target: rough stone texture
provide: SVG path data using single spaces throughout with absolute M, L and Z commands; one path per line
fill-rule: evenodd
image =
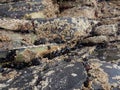
M 120 90 L 120 22 L 120 0 L 1 0 L 0 3 L 0 90 L 61 90 Z M 28 18 L 30 20 L 24 20 Z
M 100 89 L 109 90 L 113 89 L 111 90 L 118 90 L 120 89 L 119 85 L 120 87 L 120 84 L 119 79 L 120 75 L 119 71 L 120 73 L 120 68 L 117 64 L 113 64 L 97 60 L 92 60 L 90 63 L 91 68 L 93 68 L 89 71 L 89 75 L 90 73 L 92 78 L 93 76 L 93 80 L 91 82 L 91 86 L 89 86 L 97 90 Z
M 82 63 L 74 63 L 76 64 L 72 63 L 74 64 L 66 64 L 68 65 L 64 64 L 66 65 L 62 64 L 61 66 L 57 65 L 59 66 L 52 68 L 54 69 L 51 69 L 48 71 L 47 72 L 43 78 L 44 79 L 46 80 L 41 83 L 42 85 L 42 89 L 45 90 L 49 89 L 56 90 L 56 89 L 59 90 L 63 90 L 70 89 L 68 90 L 77 89 L 81 89 L 82 86 L 84 81 L 86 80 L 86 75 L 84 67 Z
M 81 37 L 85 37 L 86 36 L 90 33 L 92 26 L 89 20 L 85 18 L 72 18 L 66 17 L 68 18 L 60 18 L 52 19 L 45 21 L 46 20 L 42 21 L 39 21 L 39 20 L 35 22 L 37 24 L 35 28 L 36 33 L 37 33 L 40 38 L 45 38 L 49 40 L 49 39 L 60 38 L 64 41 L 70 43 L 72 41 L 79 39 L 81 39 Z M 94 21 L 93 22 L 94 24 Z
M 37 90 L 41 89 L 42 90 L 49 90 L 47 89 L 53 90 L 60 89 L 58 90 L 68 89 L 81 88 L 83 84 L 83 83 L 86 79 L 86 72 L 82 63 L 77 62 L 75 63 L 70 63 L 62 62 L 58 64 L 58 65 L 48 69 L 49 70 L 43 71 L 42 70 L 41 66 L 37 66 L 24 69 L 18 72 L 18 71 L 14 71 L 12 69 L 8 70 L 9 74 L 8 72 L 7 74 L 7 70 L 4 71 L 0 74 L 2 75 L 6 72 L 5 76 L 1 76 L 3 77 L 0 80 L 1 86 L 2 84 L 1 89 L 4 90 L 9 88 L 10 89 L 21 89 L 26 90 L 26 89 L 30 90 L 34 90 L 36 88 Z M 10 78 L 8 75 L 10 74 L 11 76 Z M 7 76 L 9 77 L 7 79 L 6 75 Z M 16 72 L 18 73 L 16 74 L 15 72 Z M 12 74 L 13 71 L 13 75 Z
M 102 25 L 97 27 L 96 27 L 94 31 L 95 34 L 100 35 L 115 35 L 117 33 L 118 29 L 117 25 Z
M 1 11 L 0 16 L 3 17 L 18 18 L 30 19 L 33 18 L 48 18 L 52 17 L 50 18 L 56 17 L 56 13 L 58 12 L 58 8 L 57 5 L 53 5 L 52 0 L 24 0 L 26 1 L 22 1 L 18 2 L 20 1 L 10 3 L 8 4 L 9 3 L 1 4 L 0 7 L 0 13 Z
M 115 0 L 108 0 L 110 1 L 104 0 L 74 0 L 76 1 L 72 1 L 68 4 L 67 5 L 67 1 L 63 1 L 62 4 L 60 4 L 61 9 L 63 9 L 60 15 L 61 16 L 69 16 L 76 17 L 80 16 L 85 17 L 83 16 L 94 19 L 103 18 L 116 16 L 118 15 L 119 17 L 120 13 L 120 9 L 119 11 L 120 7 L 119 8 L 120 1 L 118 0 L 113 1 Z

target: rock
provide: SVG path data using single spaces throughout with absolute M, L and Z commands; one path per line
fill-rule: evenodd
M 89 73 L 93 79 L 91 82 L 91 87 L 98 90 L 99 89 L 112 90 L 110 89 L 114 90 L 118 90 L 120 89 L 119 85 L 120 86 L 119 78 L 120 76 L 120 72 L 119 74 L 120 70 L 119 68 L 120 68 L 117 64 L 112 64 L 107 62 L 103 62 L 98 60 L 93 59 L 95 60 L 91 60 L 90 63 L 91 68 L 92 68 L 89 72 Z
M 76 7 L 68 9 L 62 12 L 60 15 L 64 17 L 85 17 L 95 19 L 96 18 L 95 13 L 95 9 L 94 8 L 83 6 L 85 7 Z
M 15 0 L 1 0 L 0 3 L 8 3 L 16 1 Z M 17 0 L 18 1 L 20 0 Z
M 5 63 L 4 60 L 1 60 L 1 64 L 3 64 L 0 66 L 7 67 L 15 67 L 13 68 L 17 67 L 14 65 L 18 65 L 18 66 L 22 64 L 22 63 L 24 64 L 28 64 L 29 67 L 29 64 L 32 64 L 32 60 L 33 61 L 37 58 L 42 58 L 46 56 L 47 58 L 51 56 L 52 54 L 50 53 L 54 52 L 58 51 L 56 50 L 61 51 L 64 47 L 65 49 L 65 47 L 61 45 L 62 46 L 58 45 L 54 45 L 50 44 L 52 45 L 43 45 L 27 47 L 22 47 L 10 50 L 2 51 L 1 50 L 0 54 L 1 52 L 0 59 L 5 58 L 5 60 L 7 60 Z
M 25 31 L 29 30 L 29 31 L 33 30 L 33 26 L 31 22 L 27 20 L 11 19 L 7 18 L 1 18 L 0 21 L 0 27 L 4 29 L 16 31 L 20 30 Z
M 1 4 L 0 7 L 0 16 L 2 17 L 17 18 L 21 19 L 22 18 L 26 19 L 37 18 L 45 18 L 56 17 L 56 13 L 58 12 L 58 8 L 57 5 L 53 5 L 52 0 L 47 1 L 49 0 L 28 0 L 24 1 L 24 0 L 22 1 L 14 2 L 5 4 Z
M 16 74 L 14 78 L 6 79 L 4 82 L 4 79 L 1 83 L 6 85 L 7 86 L 0 88 L 4 90 L 5 89 L 9 89 L 7 88 L 12 89 L 32 89 L 32 88 L 35 84 L 37 80 L 39 75 L 40 75 L 40 68 L 38 67 L 30 67 L 32 68 L 21 70 L 23 71 L 17 71 L 17 76 Z M 12 73 L 12 70 L 11 71 Z
M 98 35 L 116 35 L 116 34 L 118 30 L 118 29 L 117 25 L 104 25 L 96 27 L 94 31 L 92 32 Z
M 77 17 L 79 16 L 83 17 L 87 17 L 91 19 L 95 19 L 104 18 L 110 17 L 110 18 L 115 16 L 119 16 L 120 14 L 119 8 L 120 9 L 119 5 L 120 1 L 118 0 L 115 1 L 111 0 L 113 1 L 109 0 L 110 1 L 106 0 L 76 0 L 74 1 L 69 1 L 71 2 L 67 1 L 61 1 L 59 4 L 58 2 L 61 12 L 59 15 L 59 16 L 63 16 L 64 18 L 64 16 L 71 17 L 69 16 L 73 17 Z
M 74 18 L 68 17 L 66 18 L 58 18 L 46 20 L 42 20 L 40 19 L 39 21 L 39 19 L 35 21 L 34 20 L 35 26 L 36 24 L 35 30 L 37 34 L 40 38 L 47 38 L 48 40 L 52 40 L 56 38 L 62 38 L 62 40 L 69 43 L 73 41 L 75 41 L 75 42 L 79 39 L 80 41 L 81 37 L 86 37 L 90 32 L 92 27 L 91 22 L 91 21 L 90 21 L 86 18 L 80 18 L 82 17 Z M 92 21 L 93 23 L 94 25 L 97 21 L 94 24 L 94 21 Z
M 83 83 L 86 79 L 86 75 L 84 67 L 82 64 L 83 63 L 75 62 L 77 63 L 67 64 L 63 64 L 59 65 L 56 67 L 54 67 L 48 70 L 43 77 L 43 81 L 40 82 L 41 86 L 41 89 L 44 90 L 50 89 L 55 90 L 57 89 L 62 90 L 76 89 L 80 89 L 82 87 Z
M 68 89 L 81 88 L 83 83 L 86 79 L 86 72 L 82 63 L 76 62 L 77 63 L 73 63 L 67 64 L 69 63 L 62 63 L 57 65 L 59 66 L 56 66 L 52 67 L 45 71 L 42 71 L 44 73 L 41 73 L 41 65 L 40 66 L 30 67 L 16 72 L 18 73 L 13 79 L 12 77 L 5 80 L 0 80 L 1 84 L 4 84 L 4 86 L 0 88 L 3 89 L 16 89 L 14 88 L 19 89 L 28 89 L 30 90 L 36 88 L 37 90 L 41 89 L 42 90 L 53 89 L 51 90 L 62 89 Z M 12 70 L 11 71 L 12 73 Z
M 120 47 L 119 43 L 120 39 L 120 5 L 119 0 L 1 0 L 0 3 L 0 89 L 3 90 L 50 90 L 111 90 L 120 90 L 120 54 Z
M 115 46 L 110 45 L 112 46 L 108 46 L 105 48 L 101 48 L 96 50 L 92 55 L 93 56 L 98 58 L 103 61 L 112 62 L 117 62 L 120 58 L 120 50 L 119 46 L 118 48 Z M 119 45 L 119 44 L 118 43 L 118 45 Z
M 99 36 L 95 36 L 86 38 L 83 40 L 82 41 L 83 44 L 96 44 L 105 43 L 109 42 L 109 40 L 107 36 L 101 36 L 103 35 Z

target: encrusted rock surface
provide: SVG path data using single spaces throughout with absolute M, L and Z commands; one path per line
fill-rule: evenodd
M 120 0 L 1 0 L 0 3 L 0 90 L 120 90 Z

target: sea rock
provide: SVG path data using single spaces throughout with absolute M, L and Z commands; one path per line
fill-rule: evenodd
M 20 1 L 9 3 L 1 4 L 0 7 L 0 16 L 3 17 L 16 18 L 20 18 L 18 19 L 22 18 L 26 19 L 37 18 L 45 18 L 56 17 L 56 13 L 58 12 L 58 8 L 57 5 L 53 5 L 52 0 L 24 0 L 22 1 L 18 2 Z
M 102 26 L 97 26 L 93 32 L 94 34 L 101 35 L 116 35 L 118 30 L 118 29 L 117 25 L 100 25 Z
M 89 44 L 87 45 L 92 44 L 96 44 L 105 43 L 109 42 L 109 40 L 107 36 L 100 35 L 102 36 L 95 36 L 86 38 L 83 40 L 82 41 L 83 44 Z
M 120 89 L 119 85 L 120 86 L 119 78 L 120 76 L 120 72 L 119 74 L 120 70 L 120 68 L 117 64 L 107 63 L 109 62 L 99 61 L 98 59 L 94 59 L 90 61 L 90 66 L 92 69 L 88 72 L 91 76 L 93 79 L 91 82 L 91 87 L 97 90 L 99 89 L 112 90 L 110 89 L 114 90 L 118 90 Z
M 15 76 L 10 78 L 11 77 L 4 79 L 6 80 L 0 80 L 0 82 L 3 86 L 1 88 L 2 90 L 9 89 L 7 88 L 12 89 L 21 89 L 25 90 L 27 89 L 32 90 L 36 88 L 36 90 L 40 90 L 38 89 L 45 90 L 51 89 L 54 90 L 58 89 L 61 90 L 65 89 L 67 90 L 80 88 L 79 89 L 82 87 L 83 83 L 86 79 L 86 72 L 82 63 L 77 62 L 73 63 L 68 63 L 62 62 L 57 65 L 59 66 L 56 66 L 52 67 L 47 70 L 44 71 L 40 71 L 42 70 L 41 65 L 39 66 L 34 66 L 18 71 L 17 72 L 17 76 L 15 73 Z M 12 70 L 11 71 L 12 73 Z

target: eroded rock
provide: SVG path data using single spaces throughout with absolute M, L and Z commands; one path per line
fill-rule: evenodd
M 91 86 L 89 86 L 95 89 L 102 89 L 109 90 L 113 89 L 111 90 L 117 89 L 118 90 L 120 88 L 119 85 L 120 85 L 119 80 L 119 76 L 120 74 L 119 73 L 120 69 L 119 71 L 119 66 L 117 64 L 113 64 L 105 62 L 104 62 L 97 60 L 92 60 L 91 62 L 90 60 L 90 65 L 92 69 L 89 71 L 89 73 L 93 79 L 91 82 Z

